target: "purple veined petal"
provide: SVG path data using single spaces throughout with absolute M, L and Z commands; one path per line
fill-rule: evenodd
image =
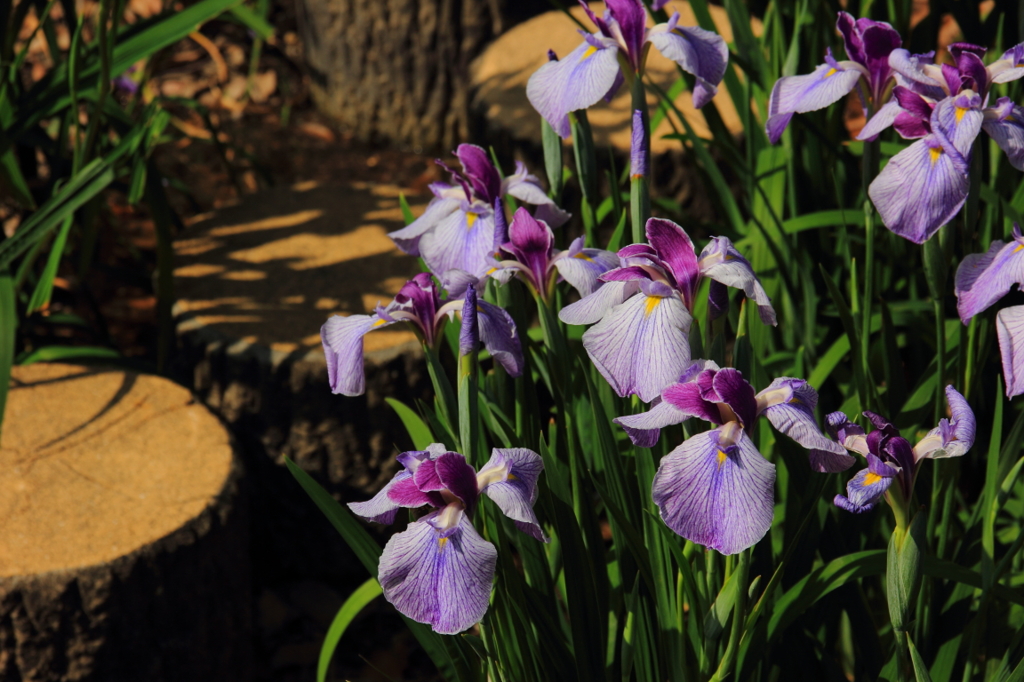
M 720 428 L 691 437 L 662 459 L 652 485 L 652 496 L 666 525 L 684 538 L 727 554 L 735 554 L 757 543 L 769 529 L 773 518 L 775 467 L 761 456 L 749 438 L 741 431 L 737 444 L 724 449 L 719 446 Z
M 606 282 L 649 281 L 653 278 L 649 269 L 639 265 L 627 265 L 609 270 L 600 277 L 601 281 Z
M 769 118 L 766 124 L 766 131 L 772 144 L 777 143 L 791 115 L 822 109 L 842 99 L 854 89 L 863 73 L 850 62 L 837 63 L 840 67 L 851 65 L 845 68 L 838 69 L 828 63 L 819 66 L 811 74 L 783 77 L 776 82 L 771 93 L 768 111 Z
M 443 507 L 445 503 L 438 487 L 430 485 L 433 481 L 434 466 L 433 461 L 427 460 L 411 477 L 393 480 L 387 491 L 388 500 L 399 507 L 410 508 L 416 508 L 426 505 L 437 507 Z M 422 490 L 421 484 L 433 489 Z M 418 473 L 421 483 L 417 483 L 416 477 Z
M 942 418 L 939 425 L 928 433 L 913 449 L 915 462 L 925 458 L 936 459 L 963 456 L 973 445 L 976 434 L 976 419 L 972 409 L 964 397 L 951 385 L 947 385 L 945 391 L 950 411 L 950 419 Z
M 358 315 L 342 316 L 334 315 L 321 327 L 321 339 L 327 362 L 329 383 L 333 393 L 349 396 L 361 395 L 365 390 L 365 372 L 363 364 L 363 336 L 370 331 L 394 324 L 375 315 Z
M 642 243 L 638 243 L 625 246 L 616 253 L 620 259 L 647 258 L 656 257 L 656 253 L 653 248 L 648 244 Z
M 619 259 L 615 254 L 604 250 L 579 248 L 582 244 L 582 238 L 578 238 L 568 250 L 557 255 L 552 262 L 560 275 L 584 297 L 591 295 L 605 284 L 598 279 L 602 274 L 619 265 Z
M 717 87 L 724 77 L 729 57 L 728 49 L 722 37 L 716 33 L 694 26 L 677 26 L 678 14 L 676 14 L 669 23 L 654 27 L 648 33 L 648 40 L 667 58 L 677 63 L 683 70 L 697 77 L 692 95 L 693 107 L 700 109 L 717 94 Z
M 683 228 L 670 220 L 650 217 L 646 223 L 645 232 L 649 242 L 657 252 L 659 257 L 671 272 L 688 308 L 692 309 L 694 296 L 701 273 L 693 243 Z
M 476 196 L 481 200 L 490 205 L 499 197 L 502 183 L 501 177 L 486 151 L 477 145 L 463 143 L 459 145 L 455 153 L 460 162 Z
M 478 308 L 476 291 L 472 286 L 465 290 L 465 298 L 463 302 L 459 338 L 459 356 L 466 356 L 476 354 L 480 344 L 480 328 L 477 313 Z
M 931 119 L 932 128 L 940 130 L 963 156 L 968 156 L 975 140 L 980 132 L 984 117 L 981 108 L 981 98 L 975 93 L 965 93 L 956 96 L 944 99 L 937 104 L 932 112 Z
M 517 528 L 541 542 L 549 542 L 538 521 L 533 508 L 538 494 L 537 480 L 543 469 L 543 461 L 537 453 L 524 448 L 504 449 L 494 448 L 490 459 L 481 469 L 477 477 L 477 483 L 481 492 L 491 498 L 507 517 L 513 520 Z
M 714 391 L 721 397 L 721 401 L 730 407 L 745 428 L 752 429 L 758 413 L 754 390 L 738 370 L 726 367 L 720 370 L 714 375 L 713 382 Z
M 519 377 L 522 373 L 524 362 L 520 339 L 511 316 L 502 308 L 480 299 L 477 304 L 478 317 L 481 342 L 496 362 L 500 364 L 511 377 Z
M 534 278 L 539 283 L 543 283 L 546 279 L 554 242 L 554 236 L 549 227 L 535 219 L 526 208 L 520 206 L 515 213 L 509 228 L 510 242 L 503 245 L 502 249 L 515 256 L 517 261 L 528 267 Z
M 871 510 L 885 493 L 893 481 L 897 473 L 895 469 L 869 452 L 867 456 L 869 467 L 861 470 L 847 483 L 847 496 L 837 495 L 833 503 L 851 513 L 861 513 Z
M 559 310 L 559 319 L 566 324 L 581 325 L 593 324 L 599 321 L 616 307 L 637 294 L 640 290 L 639 282 L 635 281 L 623 282 L 608 282 L 599 287 L 591 294 Z
M 1013 81 L 1024 77 L 1024 43 L 1021 43 L 1003 53 L 1000 58 L 987 67 L 989 78 L 992 83 L 1004 83 Z
M 709 379 L 712 383 L 717 370 L 712 370 L 708 372 L 701 372 L 693 381 L 672 383 L 662 391 L 662 400 L 689 417 L 693 416 L 718 425 L 723 424 L 723 418 L 717 404 L 706 396 L 706 391 L 702 389 L 702 379 Z
M 534 175 L 529 173 L 525 165 L 517 160 L 515 174 L 506 177 L 502 182 L 501 195 L 509 195 L 524 202 L 538 207 L 533 216 L 538 220 L 544 220 L 551 228 L 556 228 L 567 222 L 571 215 L 554 204 L 541 187 L 539 179 Z
M 454 269 L 460 269 L 480 278 L 488 268 L 486 258 L 492 251 L 494 239 L 494 216 L 491 208 L 477 204 L 456 211 L 420 239 L 420 252 L 431 271 L 439 274 Z
M 674 296 L 662 297 L 639 293 L 615 308 L 583 335 L 583 344 L 593 362 L 619 396 L 637 395 L 645 402 L 649 402 L 659 395 L 662 389 L 673 382 L 690 363 L 688 332 L 692 318 L 680 299 Z M 609 284 L 605 286 L 593 295 L 597 296 Z
M 413 313 L 417 323 L 427 338 L 429 344 L 433 341 L 431 337 L 433 320 L 440 303 L 438 288 L 432 276 L 428 273 L 419 273 L 404 284 L 395 298 L 393 303 L 386 308 L 385 312 L 393 316 L 398 309 Z
M 447 452 L 436 458 L 434 468 L 443 488 L 462 501 L 466 508 L 471 510 L 475 505 L 479 494 L 477 483 L 476 472 L 461 453 Z
M 647 412 L 614 418 L 613 422 L 622 426 L 634 444 L 641 447 L 653 447 L 659 437 L 661 428 L 681 423 L 692 417 L 700 418 L 717 424 L 722 423 L 720 413 L 716 405 L 703 399 L 700 394 L 700 389 L 696 382 L 698 375 L 707 370 L 714 372 L 719 369 L 717 364 L 709 360 L 697 360 L 690 364 L 680 377 L 678 382 L 664 389 L 661 397 L 655 399 Z
M 392 232 L 388 235 L 399 249 L 408 255 L 419 256 L 420 252 L 419 242 L 424 235 L 449 218 L 458 211 L 461 205 L 461 200 L 453 198 L 435 198 L 429 204 L 425 212 L 421 216 L 404 228 Z
M 569 138 L 571 134 L 571 127 L 568 117 L 569 111 L 564 108 L 563 101 L 566 80 L 572 68 L 572 64 L 556 60 L 552 60 L 547 62 L 531 75 L 528 81 L 526 91 L 528 100 L 534 108 L 552 127 L 559 136 L 564 139 Z
M 1009 98 L 999 98 L 996 107 L 985 110 L 982 127 L 985 131 L 1007 155 L 1013 167 L 1018 170 L 1024 171 L 1024 108 L 1014 104 Z
M 999 311 L 996 317 L 996 325 L 1006 387 L 1006 393 L 1008 398 L 1024 393 L 1024 306 L 1012 306 Z
M 727 237 L 713 237 L 710 242 L 703 250 L 700 256 L 699 263 L 701 274 L 723 284 L 743 290 L 747 298 L 751 300 L 757 305 L 760 318 L 765 324 L 776 325 L 776 317 L 771 301 L 749 263 L 739 252 Z
M 914 143 L 893 157 L 869 187 L 869 195 L 887 228 L 899 235 L 918 244 L 925 242 L 943 225 L 953 218 L 965 202 L 968 189 L 967 162 L 956 150 L 943 146 L 936 135 L 930 135 Z
M 657 442 L 662 428 L 682 423 L 694 415 L 679 409 L 673 404 L 661 398 L 656 398 L 648 411 L 639 414 L 617 417 L 611 421 L 622 427 L 626 432 L 633 444 L 639 447 L 653 447 Z
M 868 19 L 860 19 L 857 24 L 862 27 L 862 31 L 865 59 L 861 63 L 867 68 L 873 94 L 877 94 L 884 86 L 891 73 L 891 68 L 888 63 L 888 58 L 892 51 L 901 47 L 902 40 L 898 32 L 890 24 L 883 22 L 873 22 Z
M 628 51 L 631 62 L 638 66 L 635 62 L 639 59 L 644 38 L 647 15 L 643 5 L 639 0 L 607 0 L 606 5 L 611 16 L 617 24 Z
M 805 380 L 789 378 L 778 378 L 767 388 L 756 395 L 759 412 L 769 419 L 774 427 L 810 451 L 811 470 L 822 473 L 833 473 L 846 470 L 854 464 L 855 460 L 841 444 L 826 437 L 815 420 L 814 411 L 818 397 L 816 392 Z
M 893 124 L 897 116 L 901 111 L 899 103 L 893 99 L 886 103 L 869 119 L 864 127 L 857 136 L 858 140 L 872 141 L 882 132 Z
M 572 214 L 563 210 L 552 202 L 538 205 L 534 213 L 535 218 L 546 223 L 553 228 L 559 227 L 569 221 L 572 216 Z
M 496 548 L 479 535 L 466 516 L 462 513 L 455 528 L 440 530 L 431 524 L 440 516 L 439 512 L 411 524 L 405 531 L 393 535 L 386 545 L 380 558 L 378 576 L 385 598 L 404 615 L 418 622 L 430 625 L 435 632 L 442 634 L 456 634 L 469 628 L 482 619 L 487 610 L 497 557 Z
M 448 294 L 449 300 L 453 300 L 463 298 L 467 290 L 477 286 L 480 281 L 479 278 L 463 270 L 457 269 L 454 269 L 444 272 L 440 279 L 442 280 L 443 287 Z
M 389 498 L 389 490 L 397 483 L 412 478 L 413 474 L 405 469 L 396 473 L 394 477 L 371 499 L 363 502 L 351 502 L 346 504 L 353 513 L 369 521 L 389 525 L 393 523 L 398 510 L 402 507 Z
M 958 312 L 964 324 L 968 323 L 972 317 L 985 310 L 1005 295 L 1013 285 L 1024 282 L 1024 243 L 1013 238 L 1007 245 L 998 240 L 993 242 L 988 252 L 981 254 L 971 254 L 965 257 L 958 268 L 955 280 L 955 290 L 958 300 Z
M 945 88 L 945 83 L 936 67 L 933 63 L 934 59 L 934 53 L 915 55 L 905 49 L 899 48 L 891 52 L 889 58 L 889 66 L 906 79 L 917 84 L 934 88 Z
M 838 443 L 848 450 L 854 451 L 865 456 L 870 452 L 864 429 L 858 425 L 850 421 L 845 412 L 837 411 L 828 414 L 825 419 L 826 429 Z
M 839 11 L 837 19 L 836 28 L 843 37 L 845 51 L 847 55 L 848 59 L 864 64 L 867 58 L 865 53 L 863 39 L 858 23 L 852 15 L 844 11 Z
M 567 113 L 588 108 L 602 99 L 615 83 L 620 70 L 618 59 L 619 48 L 613 39 L 592 35 L 584 43 L 567 55 L 560 63 L 566 63 L 569 71 L 563 84 L 562 105 Z

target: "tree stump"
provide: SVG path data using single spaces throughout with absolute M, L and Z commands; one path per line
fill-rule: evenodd
M 503 0 L 303 0 L 299 4 L 301 29 L 314 99 L 321 110 L 363 139 L 385 138 L 420 150 L 448 150 L 470 137 L 468 66 L 490 39 L 500 31 Z
M 347 570 L 361 572 L 337 534 L 283 466 L 285 456 L 293 460 L 333 494 L 344 499 L 364 499 L 393 475 L 396 444 L 408 450 L 404 427 L 383 398 L 393 397 L 408 403 L 429 395 L 429 380 L 415 334 L 398 326 L 365 336 L 367 387 L 365 395 L 351 398 L 331 394 L 318 330 L 331 314 L 365 313 L 391 300 L 405 282 L 419 271 L 416 260 L 397 251 L 386 234 L 403 226 L 398 187 L 358 184 L 332 187 L 301 186 L 267 191 L 194 222 L 176 243 L 176 321 L 179 344 L 177 363 L 180 379 L 233 429 L 239 441 L 258 503 L 253 508 L 254 533 L 264 539 L 254 549 L 261 582 L 287 578 L 336 578 Z
M 0 680 L 145 680 L 149 682 L 188 680 L 249 680 L 251 673 L 251 605 L 247 521 L 238 492 L 240 475 L 229 434 L 208 410 L 195 402 L 186 390 L 162 378 L 122 371 L 53 364 L 14 367 L 0 453 L 0 658 Z

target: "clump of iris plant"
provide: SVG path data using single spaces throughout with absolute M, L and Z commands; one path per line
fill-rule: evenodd
M 713 279 L 709 301 L 712 314 L 723 312 L 728 306 L 727 286 L 739 288 L 756 303 L 763 323 L 775 325 L 776 319 L 770 300 L 748 262 L 725 237 L 713 237 L 698 257 L 689 236 L 680 226 L 668 220 L 652 218 L 647 221 L 645 229 L 649 244 L 633 244 L 618 251 L 620 266 L 602 274 L 599 279 L 606 283 L 589 296 L 562 309 L 558 317 L 567 324 L 595 324 L 583 334 L 584 347 L 597 368 L 620 396 L 637 395 L 646 403 L 660 395 L 663 388 L 676 380 L 691 363 L 689 333 L 696 294 L 702 277 Z
M 1007 153 L 1015 169 L 1024 170 L 1024 111 L 1005 96 L 989 107 L 989 93 L 993 84 L 1009 82 L 1024 77 L 1024 44 L 1013 47 L 986 68 L 982 59 L 986 48 L 965 43 L 956 43 L 948 47 L 956 65 L 927 63 L 903 50 L 895 50 L 890 57 L 890 66 L 915 87 L 896 87 L 894 94 L 901 111 L 892 121 L 901 137 L 918 140 L 894 156 L 870 185 L 868 193 L 888 229 L 915 243 L 924 243 L 944 224 L 950 221 L 965 203 L 968 192 L 971 148 L 982 129 Z
M 565 223 L 570 215 L 560 210 L 543 190 L 536 176 L 529 174 L 523 163 L 517 162 L 516 173 L 503 179 L 485 151 L 476 145 L 460 144 L 455 154 L 464 169 L 460 172 L 437 162 L 452 174 L 452 183 L 432 183 L 430 188 L 434 196 L 423 215 L 404 228 L 388 234 L 394 243 L 405 253 L 423 258 L 431 272 L 441 278 L 450 270 L 459 269 L 481 278 L 488 268 L 487 257 L 493 253 L 495 244 L 495 208 L 506 195 L 537 207 L 538 213 L 549 225 L 557 227 Z
M 968 324 L 973 317 L 992 306 L 1008 292 L 1014 284 L 1024 288 L 1024 236 L 1019 225 L 1015 223 L 1010 243 L 994 240 L 986 253 L 967 255 L 961 263 L 956 274 L 955 289 L 958 300 L 958 313 L 964 325 Z M 1006 393 L 1009 398 L 1024 393 L 1024 305 L 1006 307 L 997 313 L 996 324 L 1005 382 Z
M 481 495 L 486 495 L 522 531 L 542 542 L 548 541 L 532 509 L 537 497 L 537 480 L 544 467 L 539 455 L 528 449 L 493 449 L 491 458 L 477 473 L 463 455 L 435 443 L 423 451 L 404 452 L 397 456 L 402 468 L 372 500 L 347 505 L 354 513 L 369 521 L 392 524 L 400 508 L 431 507 L 431 511 L 390 538 L 379 560 L 378 579 L 386 599 L 404 615 L 420 623 L 429 624 L 438 634 L 457 634 L 479 622 L 487 611 L 497 558 L 497 548 L 479 535 L 471 520 Z
M 427 273 L 421 273 L 405 284 L 393 301 L 386 306 L 378 306 L 372 315 L 331 316 L 321 329 L 321 338 L 327 361 L 329 381 L 333 392 L 349 396 L 361 395 L 365 389 L 365 373 L 363 365 L 363 336 L 369 332 L 402 322 L 410 323 L 424 345 L 433 349 L 442 337 L 441 329 L 456 313 L 462 311 L 470 287 L 479 285 L 476 277 L 460 271 L 449 271 L 448 298 L 442 298 L 433 277 Z M 514 322 L 506 310 L 473 296 L 478 319 L 480 340 L 495 360 L 513 377 L 520 376 L 523 366 L 521 344 Z
M 677 12 L 666 22 L 646 29 L 647 14 L 640 0 L 607 0 L 607 10 L 602 18 L 597 17 L 583 1 L 579 1 L 598 31 L 591 34 L 581 31 L 585 42 L 559 60 L 553 58 L 530 77 L 527 87 L 527 97 L 533 106 L 561 137 L 566 138 L 572 133 L 568 117 L 570 112 L 587 109 L 602 99 L 610 100 L 622 85 L 627 75 L 631 79 L 642 75 L 649 45 L 653 45 L 665 56 L 696 77 L 693 93 L 693 106 L 699 109 L 713 98 L 727 68 L 729 53 L 724 41 L 718 34 L 696 27 L 680 26 Z
M 855 459 L 823 434 L 814 417 L 817 395 L 814 389 L 801 379 L 779 378 L 758 394 L 735 368 L 720 369 L 714 362 L 703 360 L 693 363 L 678 381 L 665 388 L 650 411 L 613 420 L 624 427 L 635 444 L 647 447 L 655 445 L 661 428 L 695 417 L 717 425 L 712 430 L 692 436 L 662 459 L 652 486 L 652 496 L 666 524 L 681 537 L 728 554 L 735 554 L 757 543 L 771 526 L 774 503 L 775 466 L 760 454 L 750 436 L 759 417 L 765 416 L 776 428 L 810 451 L 812 469 L 823 472 L 841 471 L 851 467 Z

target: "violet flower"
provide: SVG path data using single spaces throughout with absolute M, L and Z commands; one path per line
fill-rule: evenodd
M 487 611 L 498 551 L 476 531 L 470 519 L 481 495 L 486 494 L 519 529 L 539 541 L 548 542 L 532 509 L 537 497 L 537 480 L 544 467 L 540 456 L 528 449 L 493 449 L 491 459 L 477 473 L 463 456 L 435 443 L 423 451 L 404 452 L 397 457 L 404 468 L 370 501 L 348 504 L 354 513 L 370 521 L 388 524 L 393 522 L 399 508 L 433 507 L 432 511 L 389 539 L 379 560 L 378 579 L 386 599 L 408 618 L 430 625 L 438 634 L 456 634 L 479 622 Z
M 834 502 L 838 507 L 854 513 L 862 513 L 871 510 L 883 496 L 903 515 L 908 510 L 919 465 L 923 460 L 963 456 L 972 446 L 976 432 L 975 416 L 965 398 L 951 386 L 946 386 L 946 395 L 951 414 L 950 419 L 945 418 L 913 447 L 885 417 L 869 412 L 862 413 L 873 423 L 874 429 L 869 435 L 859 426 L 851 422 L 843 412 L 833 412 L 826 417 L 827 429 L 842 446 L 865 457 L 868 467 L 858 472 L 847 484 L 847 495 L 836 495 Z M 895 481 L 900 484 L 895 491 L 889 489 Z M 894 500 L 893 492 L 899 495 Z
M 449 299 L 442 299 L 431 275 L 423 272 L 406 283 L 392 302 L 382 308 L 379 304 L 372 315 L 331 316 L 321 329 L 321 334 L 332 392 L 349 396 L 361 395 L 365 390 L 362 337 L 367 333 L 400 322 L 410 322 L 426 347 L 434 347 L 441 337 L 441 328 L 458 311 L 462 311 L 469 287 L 478 285 L 475 277 L 459 271 L 451 271 L 448 276 L 457 284 L 448 283 Z M 479 298 L 475 307 L 479 329 L 479 340 L 512 377 L 520 376 L 524 364 L 520 340 L 512 317 L 503 309 Z
M 899 34 L 890 24 L 864 18 L 856 20 L 847 12 L 838 12 L 837 28 L 843 37 L 847 60 L 837 62 L 829 48 L 826 54 L 826 63 L 819 66 L 810 74 L 780 78 L 773 87 L 769 104 L 766 132 L 772 144 L 777 143 L 795 113 L 804 113 L 824 108 L 840 100 L 860 85 L 866 113 L 875 112 L 877 116 L 888 98 L 894 75 L 889 63 L 889 54 L 903 43 Z
M 600 372 L 620 396 L 637 395 L 646 403 L 659 396 L 663 388 L 677 380 L 691 362 L 688 335 L 697 291 L 702 277 L 711 278 L 710 307 L 713 315 L 729 304 L 725 286 L 740 288 L 757 305 L 763 323 L 775 325 L 776 319 L 770 300 L 748 262 L 725 237 L 713 237 L 698 258 L 690 238 L 680 226 L 668 220 L 652 218 L 646 222 L 646 235 L 650 244 L 633 244 L 618 251 L 620 266 L 599 276 L 605 284 L 588 296 L 562 309 L 558 317 L 567 324 L 596 324 L 583 334 L 584 347 Z
M 538 215 L 556 228 L 568 220 L 569 215 L 558 208 L 542 189 L 536 176 L 531 175 L 520 161 L 516 163 L 516 173 L 502 179 L 485 151 L 476 145 L 461 144 L 455 153 L 463 168 L 462 172 L 446 167 L 439 159 L 438 163 L 452 174 L 452 183 L 432 183 L 430 189 L 435 196 L 422 216 L 406 227 L 388 234 L 400 250 L 410 255 L 421 256 L 434 274 L 440 276 L 450 270 L 463 270 L 480 278 L 488 268 L 486 257 L 495 250 L 495 206 L 497 201 L 507 195 L 538 207 Z
M 532 105 L 562 138 L 570 137 L 571 130 L 567 115 L 571 112 L 588 108 L 603 98 L 610 100 L 624 81 L 622 69 L 627 69 L 634 76 L 643 72 L 647 46 L 652 44 L 665 56 L 696 77 L 693 93 L 694 108 L 703 107 L 716 93 L 728 63 L 728 49 L 723 39 L 715 33 L 696 27 L 678 26 L 679 14 L 675 12 L 668 22 L 646 29 L 647 14 L 640 0 L 607 0 L 607 10 L 602 18 L 598 18 L 583 1 L 579 1 L 598 31 L 592 34 L 582 32 L 585 41 L 562 59 L 549 61 L 531 76 L 527 85 L 527 96 Z
M 891 122 L 903 138 L 918 140 L 893 157 L 869 187 L 869 195 L 885 225 L 892 231 L 916 243 L 922 243 L 953 218 L 966 201 L 969 184 L 970 153 L 977 136 L 983 128 L 1008 155 L 1015 168 L 1024 171 L 1024 111 L 1006 98 L 1000 98 L 992 108 L 987 105 L 991 84 L 1008 82 L 1024 76 L 1024 44 L 1018 45 L 986 68 L 982 60 L 986 48 L 957 42 L 948 48 L 957 66 L 927 63 L 901 49 L 893 51 L 888 62 L 914 89 L 897 86 L 893 93 L 901 111 Z
M 536 220 L 525 208 L 519 208 L 514 215 L 508 234 L 510 240 L 501 245 L 496 258 L 491 260 L 492 268 L 488 272 L 489 276 L 504 284 L 515 276 L 523 280 L 531 290 L 545 302 L 549 300 L 556 279 L 560 277 L 569 282 L 583 296 L 588 296 L 603 284 L 598 278 L 603 273 L 619 265 L 619 260 L 616 254 L 604 250 L 583 248 L 584 238 L 580 237 L 574 240 L 567 251 L 560 251 L 554 248 L 554 236 L 551 230 L 544 222 Z
M 737 369 L 719 367 L 708 361 L 700 361 L 684 374 L 681 381 L 664 389 L 661 403 L 642 417 L 648 421 L 639 425 L 634 417 L 614 420 L 622 424 L 634 420 L 627 430 L 635 441 L 637 432 L 698 416 L 718 427 L 690 437 L 662 459 L 652 485 L 652 496 L 665 523 L 680 536 L 725 554 L 735 554 L 757 543 L 771 526 L 774 502 L 775 466 L 760 454 L 750 436 L 754 431 L 758 417 L 765 416 L 778 429 L 809 450 L 826 449 L 818 459 L 819 464 L 827 463 L 826 472 L 847 469 L 855 460 L 822 434 L 812 414 L 818 395 L 804 380 L 779 378 L 758 395 Z M 671 419 L 663 419 L 671 411 L 676 412 Z
M 955 290 L 958 300 L 958 312 L 965 326 L 976 315 L 987 309 L 1004 296 L 1014 284 L 1024 288 L 1024 236 L 1019 225 L 1014 223 L 1012 240 L 1008 243 L 998 240 L 993 241 L 988 252 L 981 254 L 972 254 L 965 257 L 958 268 L 955 280 Z M 1007 398 L 1024 393 L 1024 306 L 1012 306 L 998 311 L 996 318 L 997 333 L 1001 354 Z

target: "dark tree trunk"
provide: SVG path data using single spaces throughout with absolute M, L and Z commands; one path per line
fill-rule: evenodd
M 471 127 L 469 101 L 469 63 L 502 28 L 502 0 L 301 0 L 302 30 L 313 96 L 321 110 L 363 139 L 385 139 L 426 151 L 446 150 L 469 138 Z

